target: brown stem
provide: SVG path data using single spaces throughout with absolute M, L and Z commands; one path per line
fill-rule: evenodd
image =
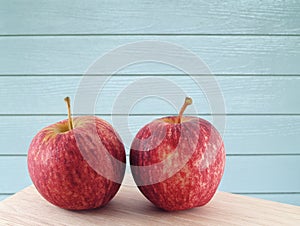
M 73 123 L 71 115 L 71 114 L 70 98 L 69 97 L 65 97 L 64 100 L 67 104 L 68 112 L 68 120 L 69 130 L 72 130 L 73 128 Z
M 181 120 L 184 112 L 187 107 L 187 106 L 192 104 L 192 98 L 188 97 L 186 97 L 183 106 L 182 106 L 178 116 L 178 121 L 176 122 L 181 123 Z

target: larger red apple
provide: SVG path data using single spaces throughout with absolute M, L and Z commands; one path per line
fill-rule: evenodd
M 197 117 L 182 117 L 183 112 L 187 106 L 192 103 L 191 98 L 187 98 L 178 116 L 166 117 L 155 120 L 142 128 L 137 134 L 131 145 L 130 156 L 130 161 L 132 173 L 135 181 L 143 195 L 149 200 L 158 207 L 168 211 L 183 210 L 204 205 L 210 201 L 217 189 L 223 174 L 225 162 L 225 152 L 223 142 L 221 136 L 212 124 L 205 120 Z
M 53 204 L 62 208 L 76 210 L 91 209 L 106 205 L 115 195 L 119 188 L 123 178 L 125 170 L 125 149 L 119 137 L 110 124 L 99 118 L 92 116 L 86 116 L 71 118 L 70 113 L 70 105 L 69 98 L 65 98 L 68 104 L 69 114 L 69 119 L 57 123 L 49 126 L 41 130 L 33 139 L 28 152 L 28 168 L 30 176 L 39 193 L 47 200 Z

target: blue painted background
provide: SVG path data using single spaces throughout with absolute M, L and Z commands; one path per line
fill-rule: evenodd
M 131 0 L 97 1 L 93 0 L 81 1 L 42 1 L 0 0 L 0 162 L 0 200 L 31 184 L 27 171 L 26 158 L 28 147 L 33 136 L 42 128 L 67 117 L 63 98 L 68 95 L 73 99 L 82 75 L 98 57 L 123 44 L 144 40 L 156 40 L 172 42 L 193 51 L 196 55 L 205 61 L 215 75 L 224 95 L 227 121 L 224 137 L 227 154 L 227 161 L 225 173 L 220 190 L 293 204 L 300 205 L 300 53 L 300 2 L 295 0 L 279 1 L 272 0 L 260 1 L 233 0 L 227 1 L 156 1 L 158 2 Z M 144 64 L 126 68 L 113 77 L 106 85 L 96 105 L 96 114 L 111 122 L 113 117 L 125 117 L 122 105 L 116 115 L 111 116 L 112 103 L 122 89 L 132 82 L 144 77 L 159 76 L 169 79 L 194 98 L 195 108 L 200 112 L 199 116 L 211 120 L 212 115 L 204 93 L 199 90 L 191 79 L 173 68 L 155 64 Z M 132 137 L 146 122 L 163 115 L 176 114 L 176 109 L 167 103 L 157 98 L 149 98 L 141 101 L 130 111 L 129 124 Z M 121 125 L 116 129 L 122 134 L 126 131 Z M 153 93 L 157 84 L 153 83 Z

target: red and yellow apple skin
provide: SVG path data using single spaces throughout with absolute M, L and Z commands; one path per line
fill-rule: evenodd
M 30 176 L 39 193 L 52 204 L 65 209 L 78 210 L 92 209 L 106 205 L 115 195 L 119 189 L 121 183 L 125 172 L 125 149 L 118 135 L 110 124 L 103 120 L 93 116 L 83 116 L 73 118 L 74 129 L 68 130 L 68 119 L 49 126 L 41 130 L 33 139 L 29 148 L 28 159 L 28 168 Z
M 137 134 L 131 145 L 130 156 L 130 161 L 132 173 L 135 181 L 139 189 L 149 201 L 158 207 L 168 211 L 184 210 L 207 204 L 212 198 L 215 193 L 220 182 L 223 174 L 225 163 L 225 151 L 223 142 L 221 136 L 211 123 L 205 120 L 197 117 L 182 117 L 181 123 L 178 123 L 178 116 L 157 119 L 143 127 Z

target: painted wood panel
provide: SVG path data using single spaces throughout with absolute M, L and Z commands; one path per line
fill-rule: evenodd
M 196 113 L 205 114 L 300 114 L 300 101 L 298 97 L 300 89 L 300 76 L 218 76 L 211 78 L 204 76 L 198 76 L 200 86 L 190 76 L 161 76 L 157 77 L 145 76 L 123 76 L 112 76 L 101 89 L 101 77 L 92 77 L 88 83 L 82 82 L 82 77 L 76 76 L 0 76 L 0 107 L 0 114 L 63 114 L 67 111 L 64 102 L 62 101 L 65 96 L 70 96 L 73 102 L 75 95 L 82 97 L 86 96 L 86 105 L 77 110 L 76 113 L 85 114 L 125 114 L 129 113 L 134 114 L 177 114 L 181 106 L 185 96 L 191 96 L 195 103 L 187 109 L 186 114 L 192 114 Z M 211 101 L 218 97 L 219 92 L 222 92 L 226 109 L 214 111 L 211 110 Z M 90 103 L 89 99 L 93 97 L 95 92 L 99 93 L 97 101 Z M 211 81 L 215 78 L 220 90 L 215 87 Z M 82 87 L 80 93 L 77 92 L 79 86 Z M 93 103 L 95 106 L 95 110 L 91 107 Z M 202 89 L 206 86 L 206 90 Z M 162 99 L 164 96 L 166 100 Z
M 300 134 L 300 116 L 227 116 L 225 133 L 223 135 L 227 154 L 234 155 L 245 155 L 249 154 L 253 155 L 274 154 L 300 154 L 300 142 L 299 138 Z M 66 116 L 0 116 L 0 155 L 27 154 L 28 148 L 32 139 L 39 130 L 49 125 L 66 118 Z M 99 116 L 110 122 L 119 133 L 128 151 L 133 138 L 139 129 L 151 121 L 162 116 L 156 115 L 148 116 L 129 116 L 127 125 L 126 120 L 127 117 L 119 116 Z M 200 116 L 202 117 L 212 122 L 211 116 Z
M 68 0 L 66 1 L 40 1 L 30 2 L 19 0 L 14 0 L 6 1 L 1 1 L 0 13 L 1 17 L 0 24 L 0 35 L 13 34 L 124 34 L 241 34 L 299 34 L 300 30 L 299 26 L 300 22 L 300 5 L 297 0 L 279 1 L 270 0 L 264 1 L 257 0 L 253 1 L 242 0 L 237 2 L 233 0 L 227 1 L 220 0 L 209 2 L 203 0 L 199 1 L 186 1 L 182 0 L 174 2 L 166 1 L 161 1 L 155 2 L 148 0 L 138 1 L 140 0 L 121 1 L 123 0 L 105 1 L 88 0 L 83 2 L 79 0 L 73 1 Z
M 300 194 L 247 194 L 247 196 L 259 198 L 283 203 L 287 203 L 292 205 L 296 205 L 300 206 Z
M 27 169 L 27 158 L 25 157 L 17 157 L 5 156 L 1 156 L 0 159 L 0 193 L 14 193 L 26 187 L 31 184 L 31 182 Z
M 299 177 L 300 165 L 299 166 L 300 156 L 228 156 L 227 159 L 225 173 L 220 185 L 219 189 L 224 191 L 235 192 L 296 192 L 300 192 L 300 181 L 295 179 Z M 26 157 L 0 157 L 0 193 L 13 193 L 31 184 L 31 181 L 28 175 L 27 168 Z M 292 181 L 291 178 L 295 178 Z
M 81 76 L 96 59 L 115 48 L 131 42 L 151 40 L 166 41 L 180 45 L 192 51 L 208 65 L 216 77 L 224 96 L 227 118 L 226 130 L 224 137 L 228 158 L 225 175 L 220 188 L 222 190 L 243 193 L 256 193 L 249 195 L 300 205 L 299 163 L 300 107 L 299 97 L 300 83 L 300 2 L 295 0 L 279 1 L 270 0 L 262 1 L 206 1 L 161 1 L 157 2 L 132 0 L 126 2 L 118 0 L 100 2 L 95 0 L 79 1 L 43 1 L 29 2 L 17 0 L 8 1 L 0 0 L 0 170 L 0 201 L 8 194 L 19 190 L 31 183 L 27 174 L 26 157 L 12 155 L 26 155 L 30 140 L 38 130 L 65 117 L 65 106 L 62 100 L 67 95 L 73 99 Z M 205 118 L 211 121 L 211 111 L 206 96 L 187 76 L 181 76 L 182 72 L 171 66 L 149 62 L 130 66 L 118 72 L 120 76 L 113 77 L 106 85 L 96 104 L 96 114 L 106 114 L 102 117 L 111 122 L 110 116 L 115 99 L 124 88 L 146 74 L 164 75 L 194 99 L 196 110 Z M 130 112 L 129 125 L 120 124 L 114 125 L 124 138 L 128 148 L 133 136 L 141 126 L 162 114 L 176 114 L 177 108 L 158 98 L 149 97 L 136 103 Z M 127 112 L 126 102 L 121 101 L 121 105 L 117 106 L 113 119 L 119 119 L 125 116 Z M 147 89 L 157 93 L 157 84 L 153 80 Z M 181 52 L 166 52 L 164 56 L 182 57 Z M 180 107 L 183 95 L 174 106 Z M 165 91 L 166 95 L 173 96 L 179 94 Z M 87 86 L 85 92 L 90 92 L 94 86 Z M 129 95 L 138 95 L 143 92 L 133 91 Z M 191 58 L 183 56 L 182 61 L 188 62 Z M 187 114 L 193 114 L 192 108 L 188 108 Z M 149 47 L 144 52 L 148 52 L 153 48 Z M 126 52 L 128 56 L 136 52 Z M 131 135 L 125 130 L 129 127 Z
M 247 156 L 243 157 L 237 156 L 227 157 L 224 177 L 220 185 L 220 190 L 235 192 L 295 192 L 299 192 L 300 188 L 300 180 L 298 180 L 300 170 L 299 166 L 300 156 Z
M 218 74 L 300 74 L 300 68 L 299 60 L 300 52 L 300 36 L 269 36 L 265 37 L 253 36 L 144 36 L 71 36 L 69 37 L 53 36 L 51 37 L 0 37 L 0 74 L 4 75 L 11 74 L 81 74 L 85 72 L 93 62 L 101 56 L 115 48 L 129 43 L 141 41 L 164 41 L 179 45 L 193 52 L 207 64 L 213 73 Z M 148 62 L 129 66 L 118 72 L 133 74 L 147 74 L 151 73 L 162 74 L 174 74 L 183 72 L 171 66 L 159 63 Z M 163 52 L 160 47 L 157 51 L 161 57 L 168 57 L 173 56 L 182 62 L 190 62 L 192 57 L 179 51 Z M 131 56 L 137 52 L 135 50 L 125 52 L 121 57 L 117 53 L 115 57 L 124 59 Z M 142 50 L 143 54 L 155 51 L 152 44 Z
M 12 195 L 1 195 L 0 193 L 0 201 L 1 201 L 11 196 Z

